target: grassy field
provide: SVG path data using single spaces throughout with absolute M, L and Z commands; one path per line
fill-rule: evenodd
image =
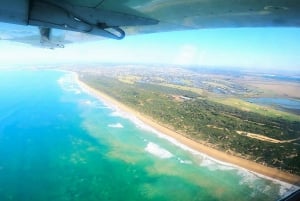
M 118 80 L 125 83 L 129 84 L 133 84 L 139 80 L 141 79 L 141 77 L 130 75 L 132 76 L 128 75 L 126 76 L 118 76 Z
M 286 112 L 277 110 L 266 106 L 261 106 L 256 104 L 250 103 L 241 99 L 237 98 L 210 98 L 210 100 L 226 105 L 238 108 L 238 109 L 249 112 L 254 112 L 263 115 L 271 117 L 275 117 L 286 119 L 293 121 L 300 121 L 300 116 Z
M 262 91 L 265 95 L 274 96 L 278 96 L 294 98 L 300 98 L 300 94 L 299 91 L 300 87 L 300 83 L 291 82 L 285 81 L 280 81 L 272 80 L 260 79 L 248 78 L 250 79 L 243 80 L 239 80 L 239 83 L 242 83 L 258 89 Z

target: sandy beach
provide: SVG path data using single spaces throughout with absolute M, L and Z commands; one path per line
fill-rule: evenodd
M 201 144 L 186 137 L 157 123 L 150 118 L 130 108 L 107 95 L 93 88 L 81 81 L 76 73 L 76 79 L 79 85 L 88 92 L 102 100 L 106 102 L 110 103 L 125 112 L 131 114 L 135 116 L 143 122 L 148 125 L 160 132 L 175 139 L 179 142 L 193 149 L 194 150 L 198 151 L 218 160 L 235 165 L 248 170 L 271 178 L 282 181 L 299 186 L 300 184 L 300 176 L 290 174 L 279 170 L 274 168 L 267 167 L 263 165 L 244 159 L 234 156 L 228 154 Z

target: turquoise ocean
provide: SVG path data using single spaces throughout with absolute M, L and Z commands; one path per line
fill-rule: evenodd
M 145 125 L 133 116 L 125 113 L 112 105 L 102 101 L 80 88 L 73 73 L 53 70 L 0 70 L 0 201 L 100 201 L 104 200 L 119 201 L 127 200 L 134 201 L 148 200 L 167 201 L 215 201 L 220 200 L 227 201 L 242 200 L 269 201 L 277 200 L 295 190 L 297 187 L 261 176 L 243 169 L 213 159 L 203 154 L 194 151 L 185 146 Z

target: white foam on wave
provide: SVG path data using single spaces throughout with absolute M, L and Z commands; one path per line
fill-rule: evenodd
M 210 167 L 211 170 L 231 170 L 241 168 L 232 164 L 217 160 L 201 152 L 195 150 L 182 143 L 171 137 L 158 131 L 154 128 L 146 124 L 137 118 L 133 116 L 130 120 L 135 123 L 137 127 L 142 129 L 153 133 L 157 135 L 158 137 L 166 140 L 177 146 L 183 150 L 187 151 L 200 158 L 202 162 L 198 165 L 203 166 Z
M 137 118 L 133 116 L 130 120 L 135 123 L 137 127 L 155 134 L 160 138 L 164 139 L 170 142 L 183 150 L 187 151 L 191 153 L 195 156 L 201 159 L 202 162 L 198 165 L 203 166 L 204 166 L 210 169 L 211 170 L 231 170 L 241 168 L 232 164 L 217 160 L 201 152 L 195 150 L 182 143 L 171 137 L 158 131 L 154 128 L 146 124 Z
M 126 118 L 125 114 L 122 114 L 122 113 L 118 111 L 113 111 L 115 112 L 110 113 L 110 116 L 117 117 L 121 117 Z
M 80 103 L 93 108 L 101 108 L 99 109 L 108 108 L 102 105 L 97 101 L 94 101 L 86 99 L 82 99 L 81 101 L 80 99 Z
M 242 170 L 238 170 L 237 174 L 242 178 L 239 183 L 241 185 L 247 185 L 251 187 L 251 188 L 255 187 L 255 182 L 259 179 L 256 175 L 251 172 L 246 171 Z
M 109 107 L 101 105 L 97 105 L 96 108 L 101 109 L 109 109 Z
M 72 73 L 68 73 L 61 77 L 57 80 L 58 84 L 60 85 L 62 89 L 69 92 L 73 92 L 75 94 L 81 94 L 81 89 L 76 82 L 73 81 L 76 79 L 76 74 Z
M 90 100 L 82 100 L 81 102 L 86 105 L 92 106 L 93 104 L 94 103 Z
M 173 157 L 173 154 L 172 154 L 167 150 L 152 142 L 149 142 L 146 147 L 145 150 L 153 155 L 154 155 L 160 158 L 165 159 Z
M 180 163 L 185 164 L 192 164 L 192 161 L 186 160 L 180 160 Z
M 219 170 L 226 171 L 238 169 L 232 165 L 228 163 L 221 163 L 217 160 L 212 159 L 212 158 L 205 155 L 202 155 L 201 158 L 201 162 L 199 164 L 200 166 L 205 167 L 212 171 Z
M 262 175 L 255 172 L 250 171 L 243 169 L 239 169 L 238 172 L 238 174 L 242 179 L 239 184 L 242 185 L 246 185 L 250 187 L 251 188 L 255 189 L 260 192 L 265 193 L 267 193 L 270 189 L 271 187 L 268 185 L 257 185 L 257 184 L 259 181 L 259 179 L 265 179 L 271 181 L 272 181 L 273 184 L 278 185 L 279 185 L 279 195 L 280 197 L 284 197 L 300 188 L 296 186 L 285 182 Z
M 177 159 L 180 163 L 185 164 L 192 164 L 193 162 L 189 160 L 182 160 L 182 159 L 178 157 Z
M 120 123 L 116 123 L 114 124 L 109 124 L 108 127 L 113 128 L 124 128 L 124 126 Z
M 294 192 L 295 192 L 295 191 L 300 189 L 300 187 L 295 186 L 290 184 L 285 183 L 281 185 L 280 184 L 280 189 L 279 193 L 281 197 L 285 197 Z
M 219 169 L 215 166 L 217 166 L 217 163 L 213 161 L 208 159 L 205 157 L 203 157 L 199 165 L 203 167 L 205 167 L 210 170 L 213 171 Z

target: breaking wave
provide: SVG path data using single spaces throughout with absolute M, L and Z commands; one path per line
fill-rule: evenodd
M 241 185 L 246 185 L 253 189 L 254 189 L 257 191 L 267 194 L 270 189 L 271 191 L 271 187 L 268 185 L 263 185 L 263 183 L 258 182 L 262 179 L 266 179 L 270 181 L 272 181 L 273 184 L 278 185 L 279 185 L 279 195 L 280 197 L 284 197 L 300 188 L 298 187 L 293 185 L 282 181 L 265 176 L 260 174 L 243 169 L 239 169 L 238 171 L 238 175 L 242 178 L 240 182 L 238 183 Z
M 160 158 L 164 159 L 173 157 L 173 155 L 167 150 L 154 143 L 150 142 L 149 142 L 146 147 L 145 150 L 153 155 L 154 155 Z
M 116 123 L 114 124 L 109 124 L 108 127 L 113 128 L 123 128 L 124 126 L 120 123 Z
M 74 80 L 76 75 L 73 73 L 68 73 L 66 74 L 57 80 L 58 83 L 63 90 L 74 93 L 75 94 L 81 94 L 81 89 L 78 85 Z
M 193 164 L 193 162 L 189 160 L 184 160 L 178 157 L 177 160 L 182 164 Z

